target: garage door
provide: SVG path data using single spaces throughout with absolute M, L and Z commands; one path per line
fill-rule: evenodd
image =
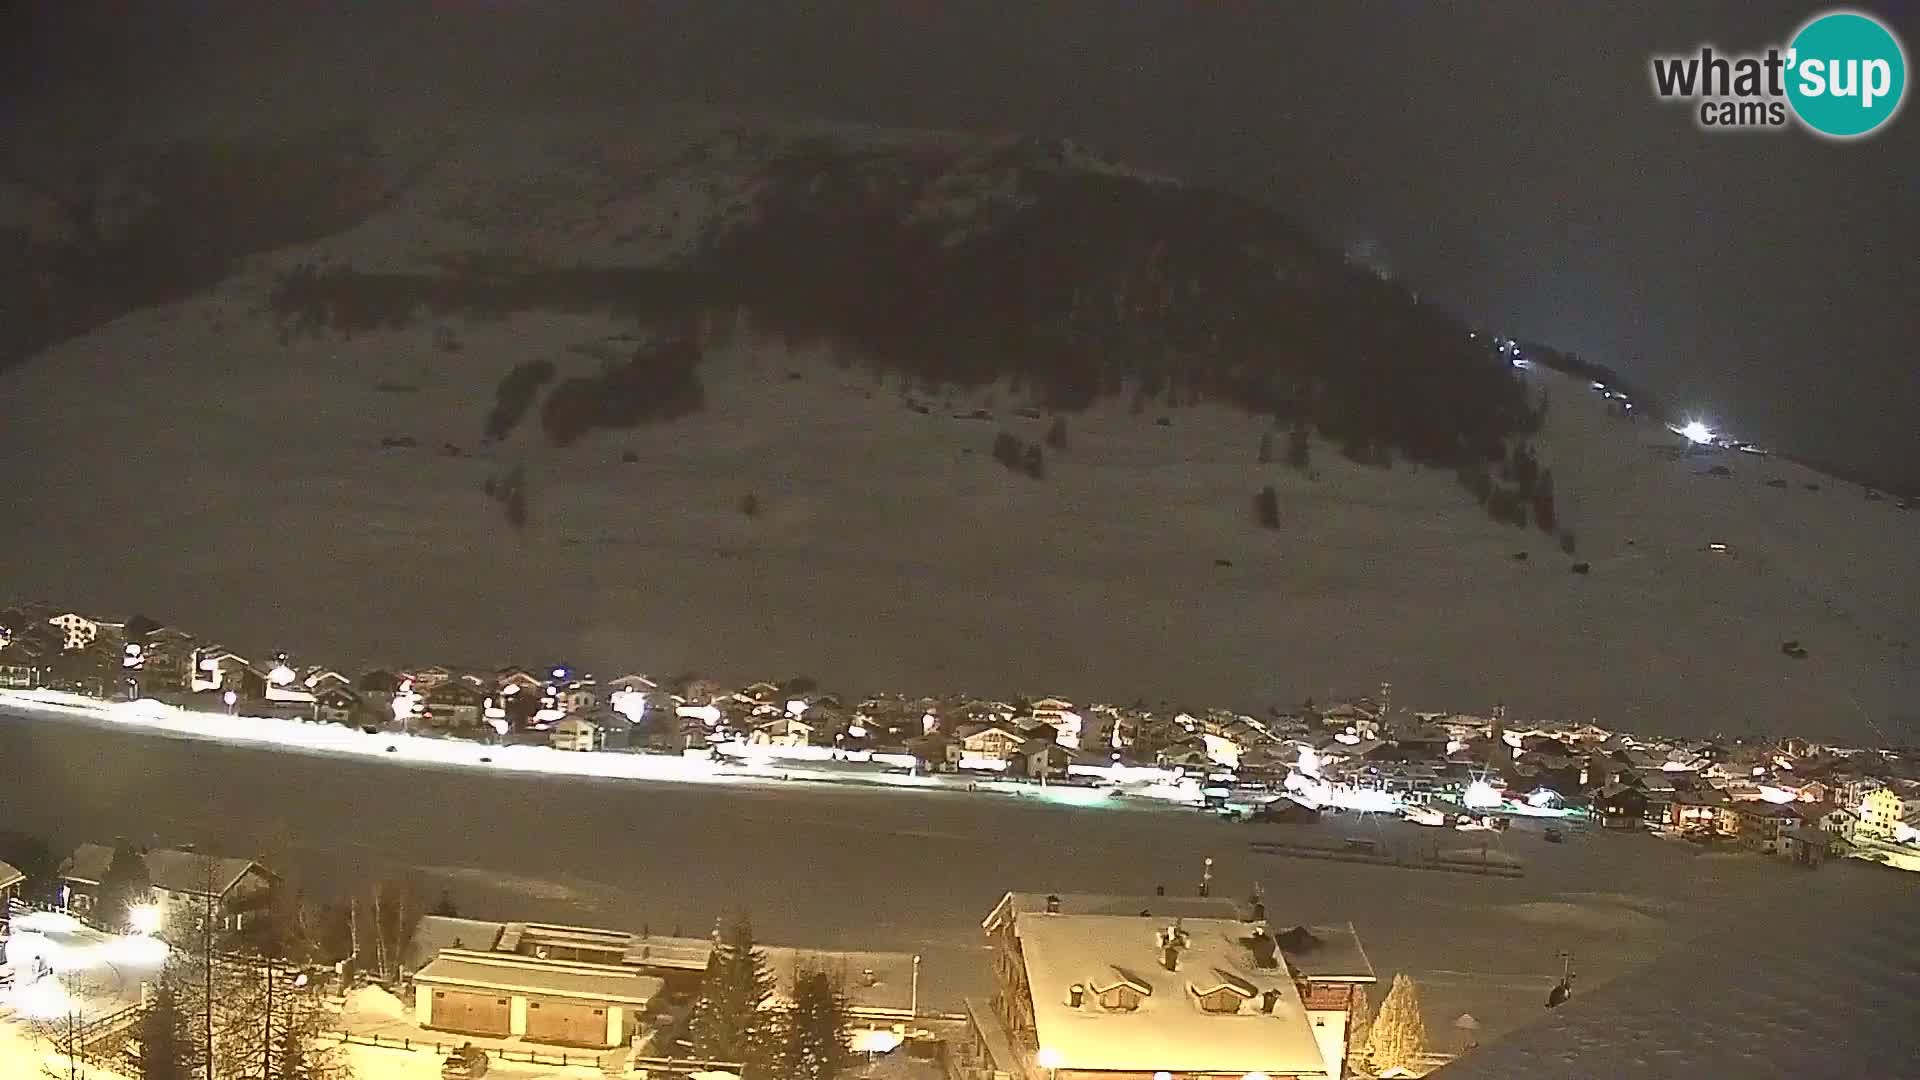
M 433 1027 L 447 1030 L 479 1035 L 506 1036 L 510 1029 L 509 999 L 482 992 L 434 989 L 431 1016 Z
M 548 999 L 528 1001 L 526 1039 L 568 1045 L 603 1047 L 607 1045 L 607 1022 L 605 1005 Z

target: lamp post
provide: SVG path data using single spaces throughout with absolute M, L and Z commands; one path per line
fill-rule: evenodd
M 1061 1056 L 1058 1051 L 1051 1048 L 1041 1048 L 1036 1057 L 1036 1062 L 1048 1072 L 1049 1080 L 1057 1080 L 1057 1073 L 1061 1063 Z
M 142 904 L 133 906 L 128 909 L 128 918 L 129 924 L 136 934 L 146 937 L 153 937 L 163 925 L 164 912 L 159 904 Z

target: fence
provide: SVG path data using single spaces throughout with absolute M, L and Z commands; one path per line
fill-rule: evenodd
M 1372 864 L 1402 868 L 1518 878 L 1526 875 L 1523 866 L 1491 861 L 1478 862 L 1448 859 L 1438 854 L 1431 856 L 1378 848 L 1366 849 L 1336 848 L 1317 845 L 1289 843 L 1280 841 L 1251 841 L 1248 846 L 1254 853 Z
M 473 1048 L 481 1050 L 495 1061 L 504 1062 L 568 1066 L 598 1066 L 606 1055 L 618 1051 L 546 1051 L 478 1046 Z M 324 1036 L 340 1042 L 411 1051 L 428 1050 L 443 1056 L 472 1044 L 466 1041 L 451 1043 L 436 1040 L 357 1034 L 342 1032 L 327 1032 Z M 633 1067 L 674 1071 L 728 1070 L 736 1072 L 742 1067 L 740 1063 L 671 1058 L 633 1057 L 628 1060 Z
M 604 1052 L 584 1051 L 566 1051 L 542 1052 L 529 1049 L 510 1049 L 476 1046 L 497 1061 L 567 1066 L 598 1065 Z M 344 1032 L 329 1032 L 325 1035 L 340 1042 L 411 1051 L 428 1050 L 444 1055 L 471 1044 L 466 1042 L 447 1043 L 436 1040 L 355 1034 Z
M 145 1004 L 136 1002 L 109 1013 L 100 1016 L 88 1022 L 75 1033 L 76 1045 L 86 1047 L 131 1025 L 142 1015 L 146 1008 Z

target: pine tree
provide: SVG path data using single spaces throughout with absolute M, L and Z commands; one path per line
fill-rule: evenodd
M 189 1029 L 187 1012 L 182 1008 L 171 981 L 162 981 L 155 991 L 152 1002 L 133 1030 L 125 1052 L 129 1073 L 140 1080 L 188 1080 L 196 1071 L 195 1042 Z
M 852 1064 L 849 1046 L 846 1000 L 832 977 L 822 970 L 803 970 L 795 976 L 792 1006 L 782 1018 L 779 1033 L 778 1075 L 784 1080 L 835 1080 Z
M 755 947 L 750 920 L 744 913 L 736 919 L 724 939 L 715 939 L 691 1022 L 695 1052 L 704 1059 L 742 1062 L 759 1057 L 766 1050 L 765 1014 L 761 1007 L 773 994 L 774 984 L 764 953 Z
M 1556 529 L 1557 516 L 1554 503 L 1553 480 L 1551 470 L 1546 469 L 1541 471 L 1535 484 L 1532 500 L 1535 522 L 1540 530 L 1552 534 Z
M 1260 490 L 1253 498 L 1255 523 L 1266 529 L 1278 529 L 1280 525 L 1278 496 L 1275 487 L 1268 485 Z
M 1065 450 L 1068 446 L 1068 432 L 1065 416 L 1056 416 L 1053 421 L 1046 435 L 1046 443 L 1057 450 Z
M 1299 471 L 1309 468 L 1311 457 L 1311 439 L 1309 429 L 1302 424 L 1290 430 L 1287 457 L 1288 464 Z
M 1347 1054 L 1349 1059 L 1357 1063 L 1365 1057 L 1374 1023 L 1374 1016 L 1369 995 L 1365 987 L 1355 985 L 1347 1035 Z
M 309 1060 L 306 1047 L 299 1032 L 290 1024 L 280 1032 L 273 1065 L 274 1073 L 272 1080 L 314 1080 L 316 1074 Z
M 93 912 L 95 920 L 105 929 L 119 933 L 127 928 L 129 907 L 146 902 L 150 894 L 150 876 L 142 856 L 125 839 L 119 839 L 116 844 L 111 860 L 103 875 L 98 892 L 98 901 Z
M 1002 431 L 997 435 L 992 448 L 992 454 L 996 461 L 1011 469 L 1017 469 L 1021 463 L 1022 443 L 1008 432 Z
M 1416 983 L 1403 973 L 1396 975 L 1373 1023 L 1367 1046 L 1367 1055 L 1374 1069 L 1382 1071 L 1396 1067 L 1414 1067 L 1427 1049 L 1427 1040 Z
M 1027 446 L 1022 462 L 1022 470 L 1029 476 L 1035 479 L 1044 479 L 1045 471 L 1044 455 L 1041 445 L 1036 443 Z

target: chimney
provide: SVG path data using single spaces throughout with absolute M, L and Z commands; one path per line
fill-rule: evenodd
M 1264 922 L 1266 919 L 1266 909 L 1263 902 L 1257 901 L 1252 906 L 1252 921 L 1257 922 Z
M 1084 986 L 1080 984 L 1074 984 L 1069 989 L 1069 1003 L 1072 1008 L 1078 1009 L 1082 1007 L 1085 993 Z
M 1046 897 L 1045 904 L 1045 911 L 1049 914 L 1060 914 L 1061 906 L 1060 896 L 1051 894 Z
M 1263 930 L 1256 928 L 1250 944 L 1256 967 L 1263 969 L 1277 969 L 1277 945 L 1274 939 Z
M 861 976 L 863 986 L 870 987 L 877 985 L 877 978 L 873 969 L 863 969 Z
M 1281 995 L 1279 991 L 1274 989 L 1268 989 L 1262 993 L 1262 1013 L 1267 1014 L 1272 1014 Z
M 1179 947 L 1170 943 L 1163 948 L 1163 964 L 1168 971 L 1178 971 L 1178 965 Z

